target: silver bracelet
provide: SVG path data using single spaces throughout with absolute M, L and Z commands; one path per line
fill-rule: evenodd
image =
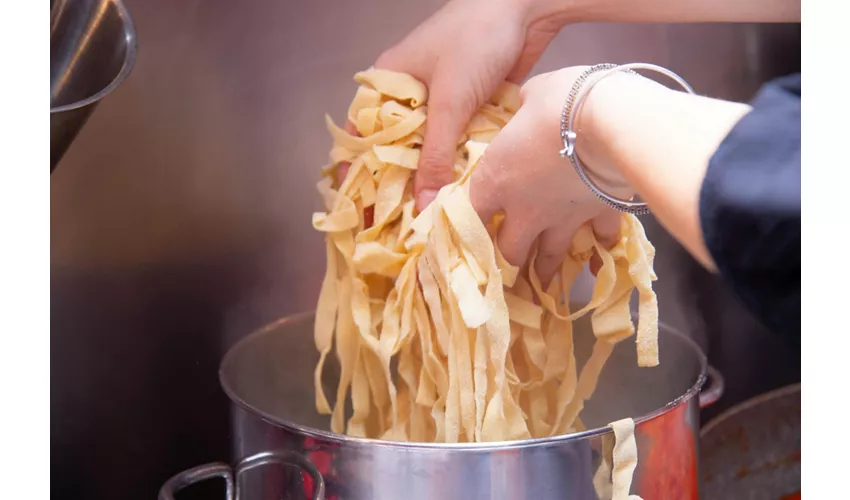
M 600 200 L 616 210 L 636 215 L 642 215 L 650 213 L 646 203 L 616 198 L 602 191 L 587 174 L 576 153 L 575 147 L 577 135 L 573 127 L 576 118 L 593 87 L 601 80 L 618 72 L 624 72 L 636 74 L 634 70 L 640 69 L 653 71 L 664 75 L 673 80 L 689 93 L 694 94 L 693 90 L 689 84 L 678 75 L 667 69 L 656 65 L 645 63 L 633 63 L 624 65 L 608 64 L 600 64 L 590 67 L 577 78 L 565 102 L 562 112 L 560 127 L 563 147 L 559 155 L 569 158 L 581 180 Z M 590 76 L 602 72 L 590 82 L 586 82 Z

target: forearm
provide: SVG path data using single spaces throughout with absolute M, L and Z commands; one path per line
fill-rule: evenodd
M 528 2 L 529 10 L 534 18 L 556 20 L 561 25 L 578 22 L 645 22 L 668 23 L 707 22 L 800 22 L 800 0 L 518 0 Z
M 623 74 L 607 78 L 595 86 L 582 111 L 579 124 L 578 155 L 592 160 L 588 163 L 592 173 L 593 163 L 603 162 L 614 167 L 649 205 L 656 217 L 696 259 L 709 269 L 715 268 L 705 244 L 699 216 L 700 191 L 711 157 L 732 128 L 750 109 L 747 105 L 715 100 L 674 91 L 647 79 Z

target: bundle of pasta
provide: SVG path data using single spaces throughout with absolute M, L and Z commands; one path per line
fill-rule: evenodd
M 657 301 L 652 290 L 654 251 L 636 217 L 624 215 L 619 243 L 609 250 L 599 244 L 589 226 L 580 228 L 556 278 L 544 289 L 534 270 L 533 256 L 527 279 L 503 258 L 494 243 L 500 220 L 481 222 L 468 200 L 468 180 L 486 146 L 520 107 L 518 87 L 505 83 L 473 117 L 457 150 L 455 182 L 441 190 L 434 202 L 418 216 L 414 211 L 412 181 L 423 139 L 427 94 L 425 86 L 408 75 L 371 69 L 354 77 L 361 84 L 347 115 L 360 135 L 352 136 L 326 119 L 334 141 L 330 164 L 318 186 L 327 211 L 314 214 L 313 226 L 326 234 L 327 270 L 317 308 L 314 340 L 321 355 L 315 374 L 317 410 L 331 415 L 331 430 L 357 436 L 420 442 L 473 442 L 510 440 L 566 434 L 583 428 L 579 416 L 615 344 L 635 334 L 628 303 L 635 287 L 639 294 L 639 319 L 636 338 L 639 365 L 657 365 Z M 569 311 L 570 286 L 595 250 L 603 260 L 589 304 L 576 311 Z M 572 321 L 590 312 L 595 343 L 590 359 L 579 369 L 574 355 Z M 340 372 L 335 404 L 332 410 L 320 384 L 324 363 L 335 341 Z M 336 178 L 342 162 L 351 163 L 345 179 Z M 350 391 L 352 413 L 346 424 L 344 408 Z M 636 460 L 634 452 L 620 455 Z M 631 428 L 626 434 L 633 445 Z

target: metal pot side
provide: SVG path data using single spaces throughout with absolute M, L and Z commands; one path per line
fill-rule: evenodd
M 783 498 L 799 492 L 801 488 L 801 384 L 795 384 L 757 396 L 729 409 L 708 423 L 703 429 L 700 437 L 702 465 L 701 476 L 704 496 L 707 500 L 772 499 Z
M 699 428 L 700 389 L 706 380 L 707 367 L 704 355 L 690 339 L 663 326 L 660 331 L 661 366 L 653 368 L 637 368 L 634 346 L 629 342 L 620 343 L 602 373 L 596 395 L 588 403 L 582 418 L 590 430 L 565 436 L 501 443 L 450 444 L 430 443 L 404 443 L 348 437 L 327 431 L 329 418 L 315 413 L 312 377 L 317 356 L 312 337 L 313 316 L 309 314 L 281 320 L 243 339 L 228 352 L 220 368 L 221 385 L 233 401 L 233 448 L 237 462 L 274 449 L 306 458 L 319 471 L 323 498 L 393 500 L 530 499 L 598 499 L 592 480 L 602 460 L 601 452 L 606 423 L 628 416 L 635 418 L 639 459 L 631 493 L 654 499 L 694 499 L 698 498 L 697 439 Z M 265 467 L 237 473 L 241 499 L 314 498 L 316 482 L 298 463 L 295 467 Z M 577 359 L 582 364 L 589 354 L 593 339 L 588 318 L 575 323 Z M 330 366 L 324 382 L 332 395 L 336 373 Z

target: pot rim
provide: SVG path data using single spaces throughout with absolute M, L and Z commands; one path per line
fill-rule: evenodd
M 428 450 L 464 450 L 477 451 L 514 450 L 604 435 L 613 432 L 609 427 L 600 427 L 570 434 L 521 440 L 468 443 L 447 443 L 403 442 L 350 436 L 295 423 L 275 416 L 252 406 L 239 396 L 230 386 L 225 376 L 224 367 L 228 365 L 240 346 L 256 337 L 268 334 L 285 324 L 300 321 L 315 315 L 315 311 L 306 311 L 276 320 L 247 335 L 235 343 L 227 352 L 220 363 L 219 374 L 219 381 L 229 399 L 247 411 L 259 416 L 265 421 L 302 435 L 353 445 L 367 445 L 388 448 L 398 448 Z M 663 330 L 678 337 L 691 347 L 697 355 L 700 366 L 699 376 L 687 391 L 666 405 L 647 414 L 634 418 L 635 426 L 654 419 L 671 411 L 688 401 L 698 396 L 707 379 L 708 360 L 700 348 L 692 339 L 659 321 L 659 331 Z
M 704 437 L 714 429 L 720 426 L 726 421 L 751 408 L 767 402 L 776 399 L 791 395 L 796 393 L 801 394 L 801 383 L 795 383 L 778 388 L 758 395 L 746 400 L 727 409 L 712 419 L 704 426 L 700 429 L 700 438 Z
M 138 42 L 136 29 L 129 12 L 122 0 L 111 0 L 111 2 L 116 8 L 123 23 L 124 36 L 127 43 L 127 47 L 123 63 L 119 72 L 108 85 L 93 95 L 84 98 L 70 103 L 50 108 L 51 116 L 57 114 L 82 108 L 97 103 L 111 93 L 128 77 L 135 65 L 138 49 Z

